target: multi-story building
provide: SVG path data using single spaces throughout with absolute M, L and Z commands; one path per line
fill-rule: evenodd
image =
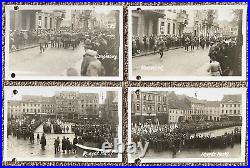
M 227 36 L 231 37 L 235 36 L 235 38 L 238 34 L 238 24 L 233 23 L 228 21 L 221 21 L 219 25 L 219 36 L 223 37 L 227 37 Z
M 217 20 L 218 16 L 216 10 L 187 10 L 188 16 L 188 23 L 184 29 L 184 33 L 191 34 L 197 36 L 210 36 L 217 35 L 217 34 L 219 31 L 219 25 Z
M 207 120 L 212 121 L 220 121 L 220 101 L 205 101 L 205 112 L 206 116 L 208 116 Z
M 45 29 L 59 29 L 60 27 L 61 22 L 65 16 L 66 11 L 62 10 L 20 10 L 16 11 L 12 10 L 10 12 L 10 29 L 13 30 L 26 30 Z
M 157 35 L 160 34 L 159 22 L 159 18 L 164 18 L 165 14 L 164 15 L 164 10 L 133 10 L 132 13 L 132 34 L 135 36 L 139 36 L 141 40 L 143 36 Z
M 112 122 L 117 124 L 118 122 L 118 97 L 117 92 L 112 91 L 108 91 L 106 94 L 106 98 L 104 104 L 104 110 L 102 111 L 103 113 L 102 117 L 107 120 L 113 121 Z
M 97 24 L 97 20 L 95 16 L 95 11 L 93 10 L 72 10 L 71 13 L 71 25 L 72 29 L 81 29 L 86 30 L 93 29 Z
M 83 118 L 88 115 L 89 116 L 93 115 L 94 117 L 98 116 L 99 104 L 99 98 L 98 93 L 89 93 L 69 92 L 56 92 L 55 94 L 56 114 L 62 118 L 63 118 L 67 117 L 68 119 Z
M 242 119 L 241 115 L 242 113 L 242 96 L 240 95 L 224 95 L 223 100 L 222 98 L 220 106 L 221 112 L 220 110 L 221 118 L 221 119 L 226 120 L 240 120 Z
M 21 116 L 23 113 L 21 103 L 22 102 L 18 101 L 9 100 L 7 104 L 8 106 L 8 118 L 17 117 Z
M 31 115 L 42 114 L 42 103 L 41 101 L 33 100 L 22 100 L 21 102 L 21 106 L 22 110 L 25 115 Z
M 55 95 L 46 97 L 42 96 L 27 95 L 23 95 L 21 101 L 12 101 L 8 102 L 8 110 L 14 115 L 18 114 L 33 115 L 41 115 L 54 118 L 80 119 L 87 117 L 99 117 L 99 97 L 98 93 L 90 93 L 68 92 L 56 92 Z
M 56 107 L 55 102 L 55 98 L 54 96 L 52 97 L 44 97 L 40 100 L 42 100 L 42 103 L 41 112 L 46 114 L 47 115 L 52 118 L 55 118 L 56 116 Z
M 159 34 L 166 35 L 181 35 L 183 32 L 184 27 L 185 27 L 188 22 L 188 15 L 185 10 L 173 10 L 169 9 L 171 10 L 166 10 L 164 11 L 165 15 L 164 18 L 159 18 L 159 26 L 158 24 L 159 30 Z
M 93 117 L 98 117 L 99 115 L 99 97 L 98 93 L 79 93 L 78 96 L 79 101 L 79 105 L 78 109 L 80 110 L 79 112 L 80 118 L 82 118 L 86 116 Z

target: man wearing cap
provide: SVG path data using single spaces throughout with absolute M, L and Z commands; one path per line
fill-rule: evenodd
M 105 70 L 103 66 L 100 61 L 96 58 L 97 54 L 97 52 L 93 50 L 90 50 L 88 49 L 83 57 L 83 59 L 81 67 L 81 76 L 104 76 L 105 74 Z

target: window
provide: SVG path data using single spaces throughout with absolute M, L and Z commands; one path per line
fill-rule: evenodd
M 170 34 L 170 23 L 168 23 L 167 33 Z
M 161 26 L 164 26 L 165 23 L 163 22 L 161 22 Z
M 145 96 L 144 94 L 143 99 L 146 100 L 146 95 Z
M 238 111 L 234 110 L 234 114 L 237 114 L 237 112 Z
M 140 95 L 138 93 L 137 95 L 137 100 L 141 99 L 140 98 Z
M 236 107 L 236 104 L 234 104 L 234 107 Z
M 149 100 L 151 100 L 151 96 L 149 94 L 148 99 Z
M 173 23 L 173 33 L 175 36 L 175 23 Z
M 45 18 L 45 25 L 44 26 L 46 30 L 47 28 L 47 22 L 48 18 L 46 16 Z
M 52 18 L 50 18 L 50 29 L 52 29 Z
M 136 106 L 137 111 L 141 110 L 140 109 L 140 105 L 138 103 Z

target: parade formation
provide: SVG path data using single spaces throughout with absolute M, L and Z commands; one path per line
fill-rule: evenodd
M 14 56 L 10 58 L 10 62 L 19 66 L 13 66 L 14 71 L 24 71 L 20 69 L 24 69 L 25 73 L 32 71 L 38 71 L 39 74 L 43 74 L 42 70 L 36 67 L 32 70 L 25 66 L 25 60 L 18 60 L 21 62 L 14 62 L 17 60 L 11 58 L 15 56 L 21 55 L 34 50 L 33 58 L 29 58 L 29 62 L 33 60 L 35 64 L 39 62 L 35 62 L 37 58 L 44 60 L 50 68 L 60 76 L 62 72 L 66 76 L 119 76 L 119 52 L 120 45 L 119 22 L 118 18 L 119 14 L 117 11 L 110 10 L 103 15 L 108 18 L 102 19 L 99 13 L 94 10 L 86 11 L 82 10 L 77 11 L 62 10 L 64 11 L 58 11 L 62 14 L 60 22 L 53 16 L 57 14 L 57 10 L 50 13 L 51 21 L 50 23 L 45 23 L 41 25 L 36 22 L 32 22 L 29 29 L 23 29 L 15 25 L 21 21 L 13 19 L 16 23 L 11 23 L 13 25 L 9 31 L 9 54 Z M 51 61 L 50 60 L 57 59 L 49 55 L 54 55 L 56 51 L 61 52 L 61 61 L 68 60 L 64 65 L 48 65 Z M 48 13 L 41 11 L 36 14 L 40 17 Z M 29 14 L 33 17 L 34 13 L 30 10 Z M 86 16 L 88 20 L 80 19 Z M 68 24 L 68 21 L 73 22 L 72 25 Z M 23 11 L 17 11 L 21 14 Z M 25 19 L 21 17 L 20 20 Z M 81 66 L 79 59 L 82 63 Z
M 54 147 L 55 154 L 60 153 L 70 155 L 77 155 L 83 157 L 112 157 L 112 154 L 108 153 L 100 152 L 90 152 L 92 151 L 84 152 L 83 156 L 77 153 L 76 144 L 86 145 L 90 143 L 93 147 L 100 148 L 102 147 L 103 142 L 113 142 L 115 137 L 117 137 L 117 130 L 116 125 L 114 125 L 108 121 L 92 119 L 87 122 L 80 122 L 82 124 L 70 123 L 66 124 L 60 120 L 35 118 L 33 117 L 23 117 L 19 118 L 13 118 L 9 120 L 8 127 L 8 136 L 12 136 L 17 138 L 16 140 L 22 139 L 25 140 L 29 140 L 31 145 L 35 143 L 35 142 L 40 143 L 41 149 L 46 150 L 47 141 L 46 134 L 55 134 Z M 43 132 L 36 132 L 37 128 L 42 125 Z M 73 134 L 76 136 L 72 139 L 70 139 L 66 136 L 69 134 Z M 61 140 L 57 135 L 58 134 L 65 135 Z M 74 121 L 78 123 L 79 121 Z
M 226 13 L 228 18 L 223 17 L 224 13 L 218 9 L 214 10 L 174 10 L 170 9 L 162 10 L 150 10 L 146 9 L 141 11 L 133 10 L 132 13 L 132 26 L 133 28 L 130 33 L 131 43 L 134 74 L 137 74 L 149 76 L 174 76 L 178 74 L 182 76 L 241 76 L 241 66 L 239 62 L 241 62 L 242 46 L 242 30 L 240 29 L 242 24 L 242 15 L 233 10 L 227 10 Z M 180 63 L 185 67 L 179 67 Z M 141 19 L 141 23 L 137 21 Z M 154 19 L 157 18 L 157 23 Z M 188 62 L 189 59 L 193 61 Z
M 146 144 L 146 142 L 149 142 L 149 149 L 151 149 L 155 152 L 167 151 L 171 151 L 174 158 L 176 153 L 186 149 L 196 149 L 194 148 L 203 149 L 207 149 L 226 148 L 230 146 L 233 148 L 234 144 L 241 143 L 241 122 L 226 121 L 224 122 L 211 122 L 189 123 L 180 123 L 176 126 L 170 125 L 155 125 L 147 124 L 136 126 L 138 125 L 132 126 L 132 138 L 134 142 L 142 142 L 142 144 Z M 236 126 L 233 131 L 229 132 L 225 132 L 225 134 L 217 136 L 213 135 L 198 135 L 196 134 L 215 129 L 220 129 L 230 127 L 234 127 L 232 126 Z

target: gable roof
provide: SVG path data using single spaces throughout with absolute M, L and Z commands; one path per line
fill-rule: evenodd
M 237 94 L 233 95 L 224 95 L 222 101 L 223 103 L 230 102 L 238 102 L 238 103 L 242 102 L 242 95 L 240 94 Z
M 205 107 L 220 107 L 220 101 L 205 101 Z

